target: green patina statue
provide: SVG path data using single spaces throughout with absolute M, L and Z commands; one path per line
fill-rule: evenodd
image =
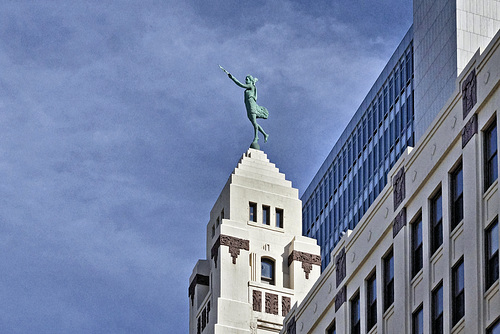
M 264 107 L 260 106 L 256 103 L 257 97 L 257 90 L 255 84 L 258 80 L 250 75 L 247 75 L 246 79 L 244 84 L 239 81 L 231 74 L 219 65 L 219 66 L 228 76 L 234 83 L 240 87 L 245 89 L 244 96 L 245 104 L 247 112 L 247 116 L 251 122 L 254 128 L 254 138 L 250 148 L 260 149 L 258 142 L 258 132 L 260 131 L 264 136 L 265 143 L 267 141 L 269 136 L 257 122 L 257 118 L 267 119 L 269 114 L 268 110 Z

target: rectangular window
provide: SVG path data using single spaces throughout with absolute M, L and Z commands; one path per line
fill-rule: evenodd
M 498 218 L 494 223 L 490 225 L 486 231 L 486 238 L 485 242 L 486 250 L 486 290 L 490 288 L 494 282 L 496 282 L 499 278 L 499 241 L 498 222 Z
M 431 227 L 430 225 L 431 233 L 431 257 L 435 252 L 441 245 L 443 241 L 442 216 L 442 198 L 441 189 L 431 200 L 431 217 L 430 221 Z
M 422 269 L 423 265 L 423 250 L 422 227 L 422 219 L 420 215 L 417 220 L 412 224 L 412 233 L 411 237 L 412 249 L 412 278 Z
M 441 282 L 432 292 L 432 306 L 431 304 L 432 310 L 432 334 L 443 334 L 443 287 Z
M 464 263 L 462 258 L 453 268 L 452 271 L 452 325 L 454 326 L 465 314 L 465 305 L 464 282 Z
M 485 173 L 485 192 L 493 182 L 497 179 L 498 175 L 498 170 L 497 147 L 497 133 L 496 118 L 485 132 L 485 159 L 484 163 Z
M 376 282 L 376 277 L 375 273 L 368 278 L 367 283 L 367 301 L 366 299 L 367 305 L 367 331 L 370 331 L 377 322 L 377 305 Z
M 276 208 L 275 216 L 276 218 L 276 227 L 283 228 L 283 209 Z
M 257 220 L 257 204 L 252 202 L 250 202 L 249 205 L 249 221 L 256 222 Z
M 462 163 L 460 163 L 451 174 L 451 228 L 452 230 L 462 221 L 463 217 L 463 178 Z
M 262 208 L 262 215 L 263 219 L 262 223 L 266 225 L 270 225 L 270 207 L 268 206 L 263 205 Z
M 383 261 L 384 283 L 383 289 L 384 297 L 384 312 L 393 304 L 394 300 L 394 262 L 393 251 L 391 250 L 389 254 L 385 257 Z
M 421 306 L 413 313 L 412 318 L 412 334 L 422 334 L 424 333 L 423 328 L 423 307 Z
M 354 334 L 360 334 L 360 305 L 359 294 L 352 299 L 350 303 L 351 305 L 351 333 Z

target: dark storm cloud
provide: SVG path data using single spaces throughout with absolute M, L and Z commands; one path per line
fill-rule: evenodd
M 205 228 L 213 202 L 251 140 L 252 130 L 243 106 L 243 92 L 217 68 L 220 63 L 242 80 L 247 73 L 259 77 L 259 103 L 270 109 L 270 117 L 261 124 L 272 136 L 262 147 L 272 161 L 303 191 L 411 23 L 411 2 L 383 1 L 375 7 L 363 2 L 323 1 L 307 3 L 299 1 L 210 2 L 142 1 L 6 1 L 0 4 L 0 225 L 0 295 L 3 301 L 0 311 L 1 330 L 11 333 L 66 333 L 187 332 L 187 280 L 197 259 L 205 257 Z

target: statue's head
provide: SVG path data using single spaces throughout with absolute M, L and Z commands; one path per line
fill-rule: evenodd
M 258 80 L 258 79 L 251 76 L 252 75 L 247 75 L 246 78 L 246 83 L 248 84 L 250 83 L 255 84 Z

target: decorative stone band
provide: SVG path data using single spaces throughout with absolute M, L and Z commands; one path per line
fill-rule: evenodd
M 202 275 L 200 274 L 196 274 L 196 275 L 190 284 L 188 291 L 191 302 L 193 306 L 194 301 L 194 297 L 195 289 L 196 285 L 200 284 L 202 285 L 209 286 L 209 276 Z
M 253 290 L 253 311 L 260 312 L 262 312 L 262 292 L 257 290 Z
M 464 120 L 472 108 L 473 108 L 477 101 L 477 80 L 475 70 L 474 68 L 462 84 L 462 90 L 463 112 L 463 118 Z
M 346 302 L 346 298 L 347 294 L 346 285 L 344 285 L 338 292 L 335 297 L 335 312 L 337 312 L 342 305 Z
M 309 279 L 309 273 L 310 273 L 312 269 L 312 265 L 316 265 L 321 266 L 321 256 L 294 250 L 293 250 L 291 254 L 289 255 L 288 260 L 288 266 L 290 266 L 291 265 L 293 261 L 298 261 L 302 262 L 302 267 L 304 270 L 306 279 Z
M 220 235 L 216 242 L 214 244 L 211 250 L 211 258 L 213 258 L 217 267 L 217 262 L 218 250 L 221 245 L 229 247 L 229 252 L 232 257 L 232 263 L 236 265 L 236 260 L 239 254 L 241 249 L 249 251 L 249 240 L 242 239 L 226 235 Z
M 290 297 L 282 296 L 282 316 L 284 317 L 289 313 L 291 306 L 291 299 Z
M 399 213 L 398 213 L 393 222 L 393 238 L 395 238 L 399 232 L 406 224 L 406 207 L 403 207 Z
M 393 178 L 393 189 L 394 207 L 394 211 L 396 210 L 398 206 L 402 203 L 405 197 L 405 173 L 404 168 L 403 166 Z
M 462 148 L 464 148 L 473 136 L 478 132 L 477 115 L 478 114 L 474 114 L 464 127 L 462 130 Z
M 346 277 L 346 258 L 345 247 L 341 249 L 340 253 L 336 256 L 335 260 L 336 268 L 336 287 L 338 288 L 343 279 Z

